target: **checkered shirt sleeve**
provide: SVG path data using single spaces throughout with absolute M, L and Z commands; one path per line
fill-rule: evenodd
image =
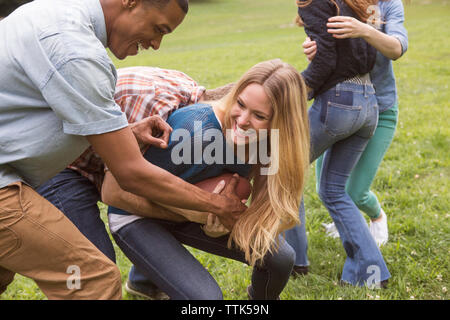
M 118 69 L 118 79 L 116 87 L 114 99 L 126 115 L 129 123 L 137 122 L 147 117 L 154 115 L 160 115 L 165 121 L 172 111 L 190 104 L 196 104 L 206 89 L 199 85 L 191 78 L 182 72 L 178 71 L 151 67 L 131 67 L 129 68 Z M 100 157 L 90 147 L 76 160 L 68 167 L 78 172 L 90 180 L 100 191 L 104 176 L 104 164 Z

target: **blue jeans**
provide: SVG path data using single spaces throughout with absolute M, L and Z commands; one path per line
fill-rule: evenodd
M 308 246 L 306 231 L 306 219 L 305 214 L 304 203 L 303 199 L 302 199 L 299 211 L 300 225 L 297 226 L 285 232 L 285 237 L 287 242 L 292 246 L 296 253 L 295 266 L 309 266 L 309 262 L 307 254 Z
M 398 119 L 398 104 L 383 112 L 379 113 L 378 122 L 376 130 L 366 147 L 361 157 L 352 172 L 346 184 L 346 191 L 361 211 L 367 214 L 371 219 L 375 219 L 379 218 L 381 211 L 381 205 L 375 193 L 370 189 L 379 167 L 394 137 Z M 316 160 L 316 188 L 318 193 L 320 186 L 320 173 L 322 165 L 322 156 Z
M 324 153 L 322 169 L 319 185 L 319 196 L 329 212 L 336 226 L 347 255 L 342 274 L 342 281 L 355 285 L 362 285 L 373 280 L 379 282 L 389 278 L 390 274 L 379 249 L 369 231 L 367 224 L 356 205 L 345 191 L 346 182 L 374 132 L 377 124 L 378 110 L 374 89 L 372 85 L 363 85 L 347 82 L 342 82 L 317 97 L 308 112 L 310 124 L 311 148 L 311 163 Z M 300 256 L 307 253 L 300 251 L 306 245 L 300 242 L 294 243 L 287 240 Z M 286 232 L 299 233 L 298 226 Z M 302 206 L 299 210 L 304 210 Z
M 69 169 L 65 169 L 37 189 L 38 193 L 50 202 L 68 217 L 71 221 L 80 231 L 88 239 L 101 251 L 110 259 L 115 263 L 115 252 L 111 241 L 104 224 L 100 217 L 100 212 L 96 202 L 101 200 L 100 194 L 94 184 L 74 170 Z
M 246 263 L 243 252 L 235 248 L 227 249 L 228 236 L 214 238 L 209 237 L 202 231 L 200 224 L 190 222 L 180 223 L 155 219 L 145 218 L 133 222 L 123 227 L 113 234 L 115 241 L 136 268 L 131 270 L 130 277 L 135 282 L 140 280 L 144 282 L 149 279 L 173 299 L 178 300 L 192 299 L 197 300 L 206 300 L 210 299 L 219 300 L 223 298 L 221 290 L 217 283 L 207 270 L 183 245 L 183 244 L 217 255 Z M 252 290 L 251 294 L 254 299 L 277 299 L 287 283 L 291 273 L 295 258 L 295 252 L 280 236 L 280 246 L 277 252 L 268 255 L 263 259 L 263 263 L 253 268 L 252 279 Z M 146 278 L 142 279 L 133 273 L 137 271 Z

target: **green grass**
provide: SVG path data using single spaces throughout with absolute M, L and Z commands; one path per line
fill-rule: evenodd
M 390 240 L 382 251 L 392 276 L 388 290 L 369 290 L 365 288 L 343 287 L 338 285 L 345 257 L 345 253 L 339 240 L 326 237 L 320 223 L 332 221 L 316 194 L 312 168 L 305 196 L 311 270 L 307 276 L 290 280 L 282 295 L 281 299 L 448 299 L 449 277 L 450 208 L 449 204 L 450 94 L 450 1 L 414 1 L 406 8 L 406 24 L 409 34 L 409 50 L 394 66 L 399 88 L 400 118 L 395 138 L 381 166 L 373 187 L 389 217 Z M 182 70 L 210 89 L 236 80 L 250 67 L 259 61 L 280 58 L 301 70 L 307 65 L 300 46 L 306 35 L 291 23 L 296 13 L 295 1 L 275 0 L 248 1 L 244 0 L 205 0 L 192 2 L 187 18 L 174 34 L 167 37 L 158 52 L 148 52 L 120 61 L 114 60 L 117 67 L 147 65 Z M 225 299 L 246 299 L 245 287 L 250 283 L 251 269 L 244 264 L 190 249 L 212 274 L 223 290 Z M 33 282 L 18 275 L 0 299 L 46 299 Z M 131 263 L 116 246 L 118 264 L 125 282 Z M 123 291 L 125 300 L 136 298 Z M 101 205 L 103 218 L 105 218 L 105 207 Z

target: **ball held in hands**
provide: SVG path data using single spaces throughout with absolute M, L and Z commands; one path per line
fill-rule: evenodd
M 195 184 L 198 187 L 204 190 L 212 193 L 217 185 L 220 181 L 224 180 L 227 185 L 233 175 L 232 173 L 225 173 L 218 176 L 206 179 Z M 237 196 L 241 199 L 246 199 L 250 196 L 252 187 L 248 179 L 243 177 L 239 177 L 239 181 L 236 185 L 235 192 Z

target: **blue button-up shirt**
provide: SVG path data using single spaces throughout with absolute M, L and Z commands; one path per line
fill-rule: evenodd
M 106 53 L 107 36 L 104 16 L 99 0 L 36 0 L 21 7 L 0 22 L 0 188 L 16 181 L 23 181 L 35 188 L 63 169 L 80 155 L 88 146 L 88 141 L 84 136 L 104 133 L 120 129 L 128 125 L 126 118 L 113 99 L 117 75 L 113 64 Z
M 371 78 L 376 90 L 376 95 L 379 107 L 379 113 L 387 110 L 394 106 L 397 101 L 397 91 L 393 69 L 392 60 L 377 52 L 376 62 L 370 74 Z M 380 30 L 388 35 L 396 37 L 400 41 L 402 48 L 402 55 L 407 51 L 408 45 L 408 37 L 407 32 L 403 25 L 404 21 L 404 8 L 401 0 L 392 0 L 388 1 L 379 1 L 378 4 L 380 8 L 381 20 L 382 21 Z

